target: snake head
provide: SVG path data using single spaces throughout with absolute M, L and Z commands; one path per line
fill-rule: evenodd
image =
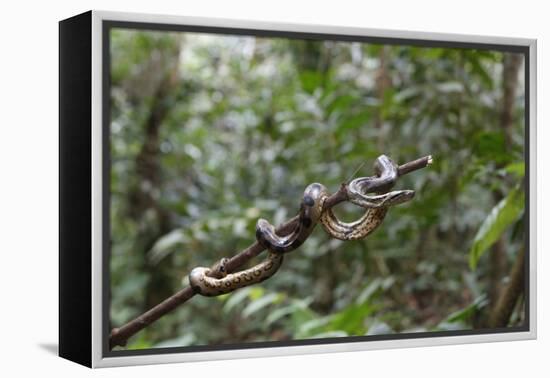
M 384 195 L 388 197 L 384 200 L 385 207 L 386 206 L 391 206 L 399 204 L 410 201 L 413 197 L 414 199 L 415 191 L 413 190 L 400 190 L 398 191 L 393 191 L 386 194 Z
M 301 220 L 307 220 L 305 226 L 306 227 L 310 227 L 310 225 L 316 223 L 321 214 L 323 202 L 328 197 L 328 193 L 327 188 L 323 185 L 319 183 L 312 183 L 306 187 L 303 197 L 301 205 Z
M 368 195 L 356 194 L 354 198 L 351 199 L 352 203 L 353 203 L 365 208 L 371 208 L 376 209 L 385 208 L 406 202 L 410 200 L 414 197 L 415 193 L 413 190 L 400 190 L 398 191 L 392 191 L 384 194 L 374 195 Z
M 226 276 L 227 275 L 226 266 L 229 260 L 228 258 L 222 258 L 222 259 L 213 265 L 210 269 L 210 271 L 208 275 L 215 278 L 222 278 Z

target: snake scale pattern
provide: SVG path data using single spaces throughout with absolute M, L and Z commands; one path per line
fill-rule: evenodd
M 356 240 L 363 239 L 374 231 L 383 221 L 388 211 L 389 207 L 409 201 L 414 197 L 415 192 L 411 190 L 406 190 L 392 191 L 388 193 L 375 195 L 366 195 L 375 187 L 382 191 L 391 189 L 398 177 L 398 166 L 386 156 L 382 155 L 375 161 L 374 168 L 377 176 L 371 177 L 362 177 L 351 181 L 347 188 L 347 193 L 349 201 L 363 208 L 367 209 L 361 218 L 353 222 L 347 223 L 339 220 L 335 215 L 331 208 L 324 210 L 320 220 L 326 232 L 333 237 L 342 240 Z
M 278 254 L 270 252 L 265 260 L 251 268 L 227 275 L 225 267 L 228 260 L 224 258 L 212 268 L 198 267 L 193 269 L 189 275 L 189 284 L 196 293 L 205 296 L 215 296 L 225 294 L 249 285 L 264 281 L 276 273 L 283 261 L 283 254 Z
M 318 222 L 322 212 L 324 202 L 328 196 L 327 189 L 321 184 L 317 183 L 313 183 L 305 189 L 300 208 L 299 216 L 297 225 L 293 231 L 287 236 L 278 236 L 275 231 L 275 227 L 264 219 L 259 219 L 256 226 L 256 237 L 258 242 L 266 248 L 277 253 L 287 253 L 299 247 L 310 235 Z
M 389 207 L 409 201 L 414 197 L 415 192 L 411 190 L 388 191 L 393 187 L 398 176 L 397 165 L 386 156 L 382 155 L 375 161 L 374 168 L 376 176 L 358 178 L 350 182 L 346 187 L 348 200 L 354 204 L 366 209 L 365 213 L 356 221 L 348 223 L 340 221 L 330 208 L 322 210 L 324 203 L 329 196 L 327 188 L 319 183 L 310 184 L 305 190 L 302 199 L 297 223 L 294 229 L 287 235 L 277 235 L 274 226 L 264 219 L 259 219 L 256 226 L 256 240 L 269 251 L 267 258 L 258 264 L 248 269 L 233 273 L 227 274 L 225 266 L 228 260 L 224 258 L 211 268 L 201 267 L 194 268 L 188 276 L 189 283 L 196 293 L 206 296 L 215 296 L 228 293 L 243 287 L 260 282 L 270 277 L 277 272 L 283 261 L 283 255 L 299 247 L 311 234 L 317 223 L 321 223 L 325 231 L 332 237 L 342 240 L 356 240 L 364 238 L 373 232 L 383 222 Z M 376 187 L 377 193 L 373 195 L 366 195 L 372 192 Z

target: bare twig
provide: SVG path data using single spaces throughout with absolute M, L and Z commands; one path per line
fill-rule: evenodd
M 189 285 L 168 298 L 159 304 L 119 328 L 115 328 L 111 331 L 109 343 L 110 350 L 116 346 L 124 346 L 129 338 L 188 300 L 195 295 Z M 255 241 L 254 243 L 230 259 L 226 265 L 226 271 L 229 273 L 233 272 L 250 260 L 260 254 L 265 248 Z M 406 163 L 398 167 L 399 176 L 424 168 L 432 163 L 432 156 L 425 156 L 425 157 Z M 347 200 L 347 196 L 346 183 L 343 183 L 337 192 L 331 195 L 324 203 L 324 208 L 330 208 L 338 204 Z M 277 235 L 285 235 L 291 232 L 294 228 L 298 217 L 296 216 L 282 224 L 276 228 Z M 376 192 L 376 186 L 371 189 Z

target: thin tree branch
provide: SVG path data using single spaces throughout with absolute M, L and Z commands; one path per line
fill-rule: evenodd
M 168 298 L 162 302 L 121 327 L 112 329 L 108 346 L 112 349 L 116 346 L 124 346 L 129 338 L 188 300 L 195 295 L 189 285 Z M 260 254 L 265 248 L 255 241 L 254 243 L 230 259 L 226 265 L 226 271 L 229 273 L 233 272 L 250 260 Z M 398 172 L 399 176 L 424 168 L 432 163 L 432 156 L 425 156 L 425 157 L 406 163 L 398 167 Z M 338 204 L 347 200 L 347 196 L 346 183 L 343 183 L 337 192 L 331 195 L 324 203 L 324 209 L 330 208 Z M 282 224 L 275 229 L 277 234 L 283 236 L 291 232 L 294 228 L 298 217 L 296 216 Z M 376 191 L 376 185 L 372 187 L 372 191 Z

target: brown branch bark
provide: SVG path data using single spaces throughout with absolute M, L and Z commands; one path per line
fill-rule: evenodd
M 116 346 L 124 346 L 129 338 L 188 300 L 195 295 L 190 287 L 186 287 L 162 302 L 121 327 L 115 328 L 111 331 L 109 343 L 110 350 Z M 230 259 L 226 266 L 227 273 L 233 272 L 254 257 L 260 254 L 265 248 L 255 241 L 254 243 Z M 432 162 L 432 156 L 425 156 L 425 157 L 406 163 L 398 167 L 399 176 L 424 168 Z M 325 201 L 324 208 L 329 208 L 347 200 L 346 184 L 344 182 L 336 193 L 333 194 Z M 298 217 L 296 216 L 280 225 L 276 230 L 277 234 L 284 235 L 290 232 L 294 227 Z M 373 191 L 376 191 L 377 187 L 372 187 Z

